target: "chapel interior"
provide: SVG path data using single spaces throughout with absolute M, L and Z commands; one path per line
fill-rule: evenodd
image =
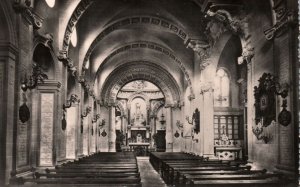
M 299 134 L 299 85 L 300 73 L 297 49 L 298 45 L 298 4 L 295 0 L 106 0 L 0 0 L 0 186 L 8 185 L 99 186 L 284 186 L 298 186 Z

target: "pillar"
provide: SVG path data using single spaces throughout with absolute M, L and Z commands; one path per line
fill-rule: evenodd
M 88 119 L 89 118 L 85 117 L 80 120 L 82 120 L 83 128 L 83 135 L 82 133 L 83 137 L 83 155 L 88 155 L 89 151 L 89 147 L 88 132 L 89 128 L 88 127 Z
M 116 152 L 116 135 L 115 118 L 115 108 L 114 106 L 110 106 L 109 109 L 109 131 L 108 136 L 109 140 L 108 141 L 109 145 L 108 149 L 109 147 L 109 152 Z
M 76 159 L 76 155 L 77 131 L 77 124 L 78 108 L 78 104 L 74 104 L 69 108 L 67 109 L 66 118 L 67 123 L 66 130 L 66 158 L 69 159 Z
M 254 120 L 255 116 L 254 107 L 254 101 L 253 92 L 254 94 L 253 86 L 252 82 L 254 81 L 253 78 L 252 74 L 253 70 L 253 66 L 251 62 L 247 64 L 247 130 L 248 152 L 248 160 L 249 162 L 253 162 L 253 145 L 254 139 L 253 141 L 254 136 L 252 130 L 253 124 L 255 123 Z
M 173 152 L 173 127 L 172 123 L 173 119 L 172 114 L 172 109 L 170 106 L 166 108 L 166 152 Z
M 213 104 L 213 91 L 212 84 L 210 83 L 206 83 L 208 84 L 203 85 L 201 89 L 201 94 L 202 94 L 204 110 L 202 110 L 203 124 L 202 123 L 203 128 L 204 136 L 202 143 L 203 149 L 203 156 L 207 157 L 214 158 L 214 134 L 213 117 L 214 113 Z

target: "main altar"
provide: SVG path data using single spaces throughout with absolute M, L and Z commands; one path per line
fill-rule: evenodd
M 127 129 L 127 134 L 128 146 L 130 147 L 130 151 L 135 151 L 137 156 L 145 156 L 148 152 L 149 149 L 151 136 L 150 125 L 148 124 L 147 115 L 142 112 L 140 103 L 135 103 L 135 109 L 131 116 L 130 124 L 128 124 Z

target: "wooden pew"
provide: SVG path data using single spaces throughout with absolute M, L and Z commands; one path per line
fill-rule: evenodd
M 209 180 L 199 180 L 191 181 L 191 184 L 189 184 L 190 186 L 199 187 L 221 187 L 219 186 L 226 187 L 286 187 L 286 183 L 282 180 L 277 178 L 269 178 L 265 179 L 256 179 L 250 180 L 252 179 L 247 179 L 237 180 L 239 179 L 233 180 L 217 180 L 213 179 Z
M 182 184 L 191 184 L 196 181 L 205 180 L 255 180 L 271 178 L 277 178 L 281 176 L 277 174 L 258 173 L 239 173 L 237 174 L 223 174 L 205 175 L 184 175 L 184 180 L 183 178 Z
M 84 178 L 82 177 L 89 178 L 121 178 L 133 176 L 136 177 L 140 177 L 140 173 L 136 172 L 132 172 L 116 173 L 43 173 L 35 172 L 35 176 L 37 179 L 45 177 L 48 178 L 77 178 L 75 177 Z
M 137 161 L 133 153 L 121 154 L 123 153 L 100 153 L 73 162 L 69 162 L 55 167 L 55 169 L 46 169 L 44 173 L 35 172 L 35 178 L 24 178 L 20 177 L 13 182 L 21 184 L 27 183 L 38 184 L 56 185 L 54 184 L 73 185 L 80 185 L 123 186 L 141 186 L 141 181 L 140 174 L 138 170 Z
M 169 173 L 168 171 L 164 176 L 166 177 L 164 179 L 167 184 L 172 184 L 174 183 L 176 179 L 175 177 L 175 173 L 179 171 L 216 171 L 223 170 L 228 171 L 245 170 L 249 170 L 252 168 L 249 166 L 238 166 L 240 167 L 234 166 L 197 166 L 193 167 L 189 166 L 190 167 L 182 166 L 178 166 L 174 167 L 170 167 Z
M 191 178 L 195 176 L 195 179 L 197 176 L 204 175 L 217 175 L 222 174 L 220 175 L 228 174 L 226 175 L 235 174 L 254 174 L 261 173 L 263 174 L 267 172 L 268 171 L 264 169 L 262 170 L 235 170 L 229 171 L 231 170 L 223 171 L 225 170 L 209 171 L 177 171 L 175 175 L 176 175 L 174 181 L 175 179 L 175 184 L 184 184 L 186 183 L 185 180 Z
M 189 154 L 180 152 L 173 153 L 175 152 L 170 153 L 166 152 L 152 152 L 151 151 L 149 160 L 152 165 L 157 172 L 160 173 L 162 167 L 163 161 L 172 160 L 182 161 L 191 160 L 200 160 L 200 161 L 204 160 L 204 158 L 199 156 Z
M 74 169 L 63 168 L 59 169 L 48 169 L 46 172 L 52 173 L 50 172 L 63 173 L 116 173 L 133 172 L 139 172 L 138 169 L 139 168 L 128 169 L 116 168 L 100 169 Z
M 121 184 L 125 186 L 133 184 L 133 185 L 137 186 L 141 186 L 141 179 L 138 177 L 129 177 L 125 178 L 48 178 L 32 179 L 28 179 L 22 178 L 24 179 L 19 178 L 19 184 L 33 183 L 36 184 L 82 184 L 96 184 L 100 186 L 102 185 L 100 184 L 109 184 L 113 185 L 117 184 Z

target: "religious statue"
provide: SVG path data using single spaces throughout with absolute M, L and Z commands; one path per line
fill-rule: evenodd
M 137 143 L 141 143 L 142 141 L 142 136 L 139 132 L 139 134 L 137 134 L 136 139 Z

